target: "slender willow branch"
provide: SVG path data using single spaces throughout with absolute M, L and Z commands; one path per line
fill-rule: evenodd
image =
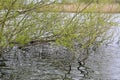
M 47 6 L 48 6 L 54 3 L 54 2 L 40 6 L 38 5 L 39 6 L 35 6 L 35 3 L 33 8 L 32 8 L 21 11 L 16 11 L 20 14 L 23 14 L 27 12 L 32 11 L 36 9 L 41 8 Z M 38 4 L 38 3 L 37 2 L 37 4 Z
M 70 25 L 70 24 L 77 15 L 85 10 L 93 1 L 94 0 L 91 0 L 83 9 L 79 11 L 79 7 L 78 6 L 78 11 L 76 11 L 76 15 L 74 15 L 70 21 L 66 26 L 66 27 Z
M 16 0 L 14 1 L 13 1 L 6 14 L 1 24 L 2 24 L 1 31 L 1 36 L 3 34 L 3 30 L 5 25 L 5 23 L 10 12 L 11 12 L 12 8 L 17 0 Z
M 39 8 L 41 8 L 47 6 L 48 6 L 54 3 L 54 2 L 47 4 L 41 6 L 39 5 L 35 5 L 39 3 L 34 4 L 33 8 L 31 8 L 23 10 L 12 10 L 11 7 L 8 11 L 9 13 L 12 12 L 16 13 L 16 15 L 13 15 L 8 17 L 8 12 L 5 19 L 6 20 L 0 20 L 0 22 L 1 24 L 5 22 L 6 21 L 13 19 L 20 15 L 27 13 L 31 11 L 33 11 Z M 13 5 L 12 4 L 12 6 L 13 6 Z
M 76 11 L 76 13 L 68 23 L 69 24 L 66 24 L 65 28 L 69 26 L 74 19 L 75 19 L 77 15 L 85 10 L 93 1 L 94 0 L 91 0 L 83 9 L 79 11 L 79 7 L 78 6 L 78 11 Z M 64 32 L 62 31 L 60 34 L 62 34 Z
M 18 23 L 12 32 L 14 33 L 11 33 L 9 37 L 8 36 L 8 41 L 11 41 L 12 38 L 22 30 L 20 28 L 20 31 L 16 32 L 14 32 L 18 29 L 16 28 L 21 24 L 19 23 L 23 23 L 22 22 L 26 17 L 27 14 L 24 15 L 24 16 Z M 22 27 L 22 29 L 23 29 L 23 28 Z

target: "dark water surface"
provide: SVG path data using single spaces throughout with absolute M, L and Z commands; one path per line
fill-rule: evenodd
M 116 45 L 113 44 L 111 47 L 111 45 L 106 47 L 107 46 L 101 46 L 98 50 L 97 48 L 96 52 L 91 53 L 90 57 L 86 60 L 86 64 L 84 65 L 87 67 L 81 67 L 81 70 L 85 71 L 83 73 L 76 68 L 79 66 L 77 62 L 73 62 L 72 65 L 70 74 L 67 74 L 68 69 L 69 71 L 69 66 L 66 65 L 63 69 L 63 67 L 64 66 L 59 63 L 57 63 L 57 61 L 54 63 L 49 60 L 45 59 L 43 60 L 38 57 L 34 57 L 32 58 L 31 59 L 30 54 L 21 55 L 20 53 L 14 54 L 14 57 L 12 56 L 13 54 L 9 55 L 9 57 L 7 58 L 11 59 L 10 61 L 6 61 L 7 66 L 9 66 L 14 70 L 5 69 L 1 69 L 2 73 L 6 73 L 2 76 L 1 80 L 120 80 L 120 47 Z M 17 59 L 12 59 L 15 58 Z M 88 67 L 90 68 L 85 68 Z M 9 58 L 10 57 L 12 58 Z

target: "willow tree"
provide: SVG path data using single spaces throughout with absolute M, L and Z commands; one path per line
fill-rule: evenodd
M 63 13 L 55 11 L 56 12 L 48 12 L 50 11 L 45 12 L 43 11 L 38 13 L 39 8 L 43 8 L 43 7 L 54 3 L 56 3 L 49 0 L 44 0 L 38 1 L 32 0 L 29 2 L 28 2 L 24 0 L 4 0 L 4 1 L 0 7 L 0 45 L 1 49 L 4 48 L 16 45 L 21 46 L 27 46 L 30 44 L 36 43 L 41 43 L 45 42 L 45 43 L 49 42 L 53 42 L 63 46 L 67 47 L 71 49 L 74 48 L 74 42 L 81 43 L 82 43 L 82 48 L 90 47 L 100 36 L 100 41 L 103 41 L 105 37 L 106 33 L 111 27 L 113 23 L 111 21 L 111 16 L 109 15 L 97 13 L 82 13 L 80 12 L 84 12 L 85 8 L 87 8 L 87 6 L 80 11 L 76 13 L 70 13 L 72 14 L 67 13 Z

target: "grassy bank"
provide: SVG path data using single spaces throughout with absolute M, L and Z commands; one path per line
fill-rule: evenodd
M 113 4 L 107 3 L 98 3 L 100 4 L 94 3 L 54 3 L 50 4 L 47 4 L 49 5 L 43 4 L 44 5 L 31 6 L 31 4 L 29 5 L 20 5 L 16 4 L 15 3 L 14 8 L 11 9 L 18 10 L 22 11 L 24 10 L 28 10 L 26 11 L 32 10 L 36 12 L 64 12 L 71 13 L 86 12 L 84 13 L 88 12 L 92 12 L 103 13 L 120 13 L 120 5 L 116 3 L 111 3 Z M 0 6 L 0 10 L 10 9 L 9 8 L 9 7 L 4 6 Z
M 83 12 L 96 12 L 99 13 L 97 12 L 104 13 L 119 13 L 120 11 L 120 5 L 115 3 L 116 4 L 93 4 L 93 3 L 89 5 L 87 4 L 82 3 L 80 4 L 52 4 L 48 6 L 47 6 L 37 9 L 37 12 L 45 11 L 58 12 L 66 12 L 70 13 Z

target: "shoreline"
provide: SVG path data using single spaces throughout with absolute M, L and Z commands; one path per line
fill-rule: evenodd
M 120 5 L 118 4 L 92 4 L 88 5 L 83 3 L 81 4 L 65 4 L 67 5 L 63 4 L 54 4 L 41 8 L 36 11 L 38 12 L 42 12 L 40 11 L 45 12 L 60 12 L 75 13 L 120 13 Z

